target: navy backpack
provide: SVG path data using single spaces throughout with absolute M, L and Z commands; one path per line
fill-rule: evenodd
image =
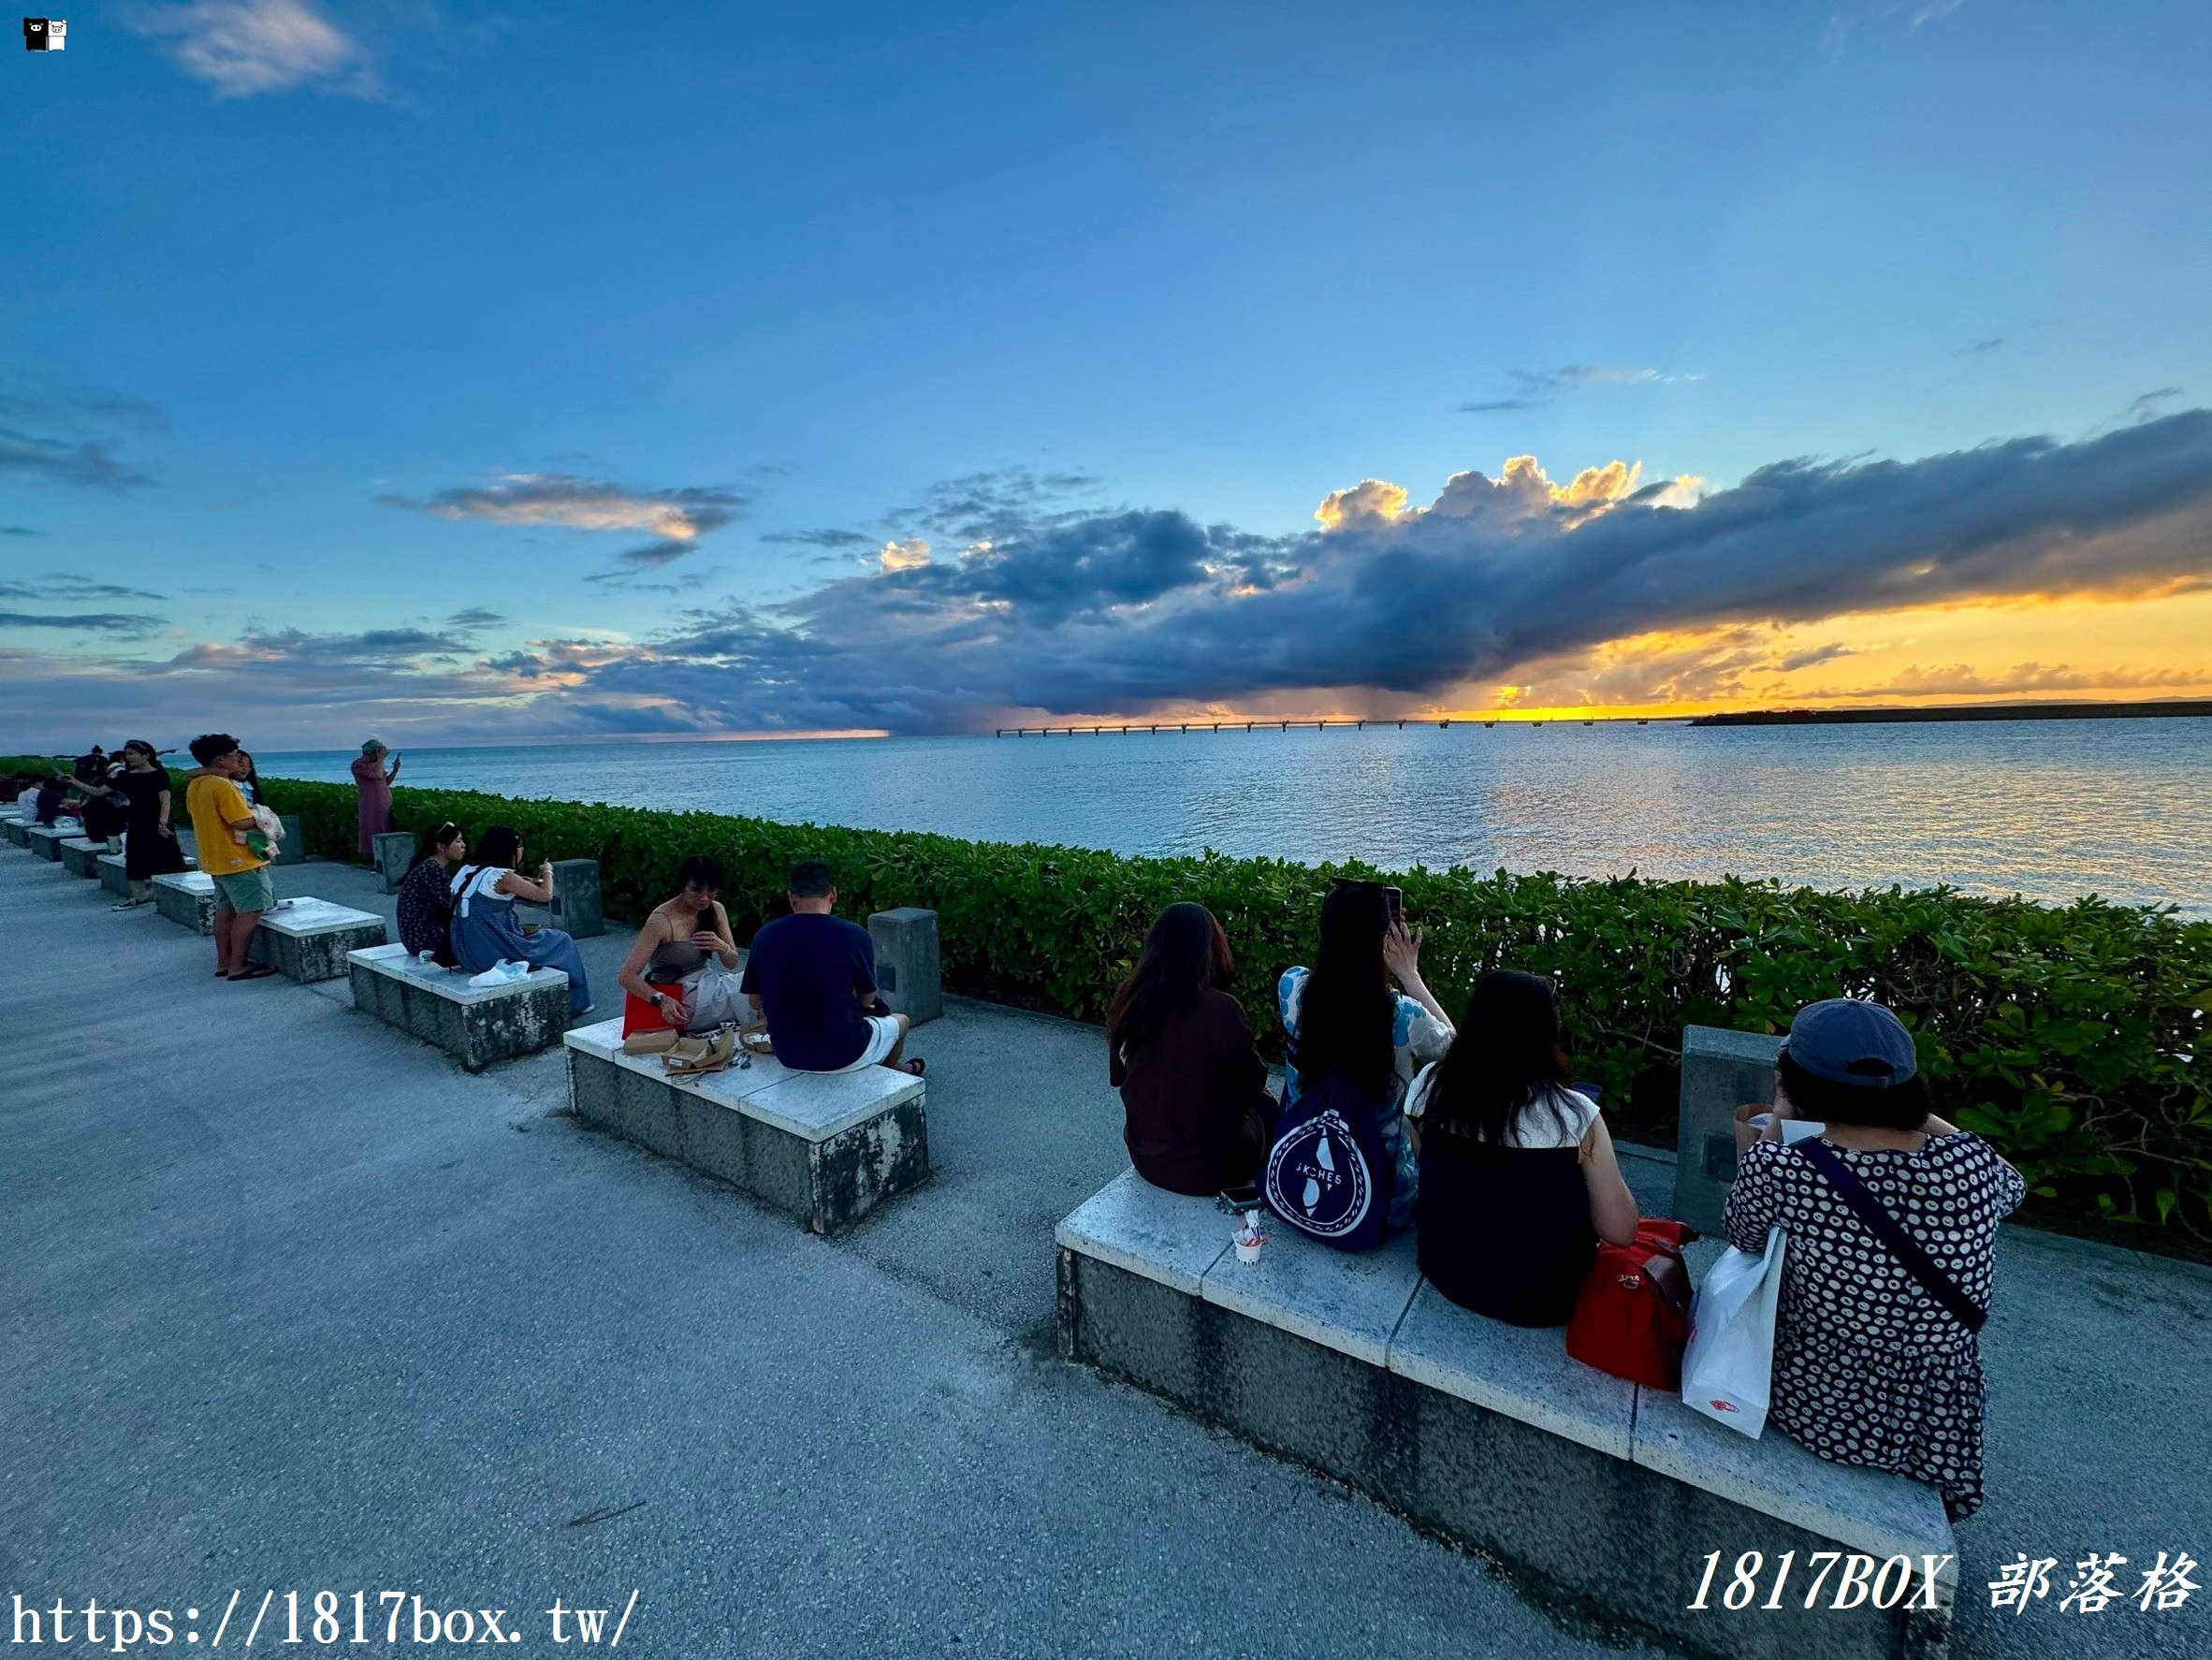
M 1261 1192 L 1269 1209 L 1289 1225 L 1334 1248 L 1354 1252 L 1375 1248 L 1385 1237 L 1397 1169 L 1384 1148 L 1375 1106 L 1349 1075 L 1334 1072 L 1303 1087 L 1294 1103 L 1286 1103 L 1278 1119 L 1276 1138 L 1261 1176 Z

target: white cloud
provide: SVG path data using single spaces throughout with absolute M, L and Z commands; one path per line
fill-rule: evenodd
M 185 72 L 213 87 L 222 98 L 287 91 L 311 83 L 357 97 L 380 98 L 384 92 L 368 50 L 329 18 L 313 0 L 192 0 L 188 3 L 147 8 L 127 19 L 129 28 L 163 43 L 167 53 Z

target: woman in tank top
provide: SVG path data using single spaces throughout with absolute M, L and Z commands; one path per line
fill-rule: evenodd
M 1419 1127 L 1418 1257 L 1420 1269 L 1446 1297 L 1476 1312 L 1519 1327 L 1547 1327 L 1566 1324 L 1601 1238 L 1617 1245 L 1634 1242 L 1638 1206 L 1621 1174 L 1608 1132 L 1594 1100 L 1571 1087 L 1556 997 L 1550 983 L 1524 973 L 1499 969 L 1478 981 L 1448 1054 L 1417 1078 L 1406 1110 Z
M 676 895 L 653 910 L 640 929 L 618 977 L 625 993 L 624 1035 L 664 1028 L 703 1030 L 742 1017 L 735 973 L 726 977 L 715 970 L 735 970 L 739 960 L 727 915 L 717 896 L 723 876 L 718 860 L 696 854 L 683 861 L 675 874 Z

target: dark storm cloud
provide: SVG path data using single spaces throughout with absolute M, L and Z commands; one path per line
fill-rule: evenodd
M 718 726 L 972 728 L 1011 708 L 1128 711 L 1165 702 L 1234 700 L 1294 690 L 1372 689 L 1425 695 L 1531 661 L 1653 630 L 1808 619 L 1978 598 L 2197 588 L 2212 583 L 2212 412 L 2191 411 L 2073 444 L 2030 437 L 1908 462 L 1790 460 L 1767 467 L 1691 506 L 1666 506 L 1665 488 L 1639 489 L 1604 509 L 1516 476 L 1460 475 L 1423 511 L 1354 514 L 1331 529 L 1267 546 L 1267 558 L 1299 574 L 1262 589 L 1226 568 L 1216 533 L 1171 510 L 1061 522 L 957 560 L 833 582 L 772 617 L 745 612 L 694 622 L 586 673 L 575 696 L 667 694 Z

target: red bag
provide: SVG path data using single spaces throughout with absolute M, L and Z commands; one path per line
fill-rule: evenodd
M 1681 1246 L 1697 1234 L 1682 1223 L 1648 1217 L 1639 1222 L 1636 1242 L 1625 1247 L 1601 1245 L 1568 1326 L 1565 1349 L 1571 1357 L 1600 1371 L 1653 1388 L 1680 1391 L 1682 1357 L 1688 1337 L 1691 1286 Z

